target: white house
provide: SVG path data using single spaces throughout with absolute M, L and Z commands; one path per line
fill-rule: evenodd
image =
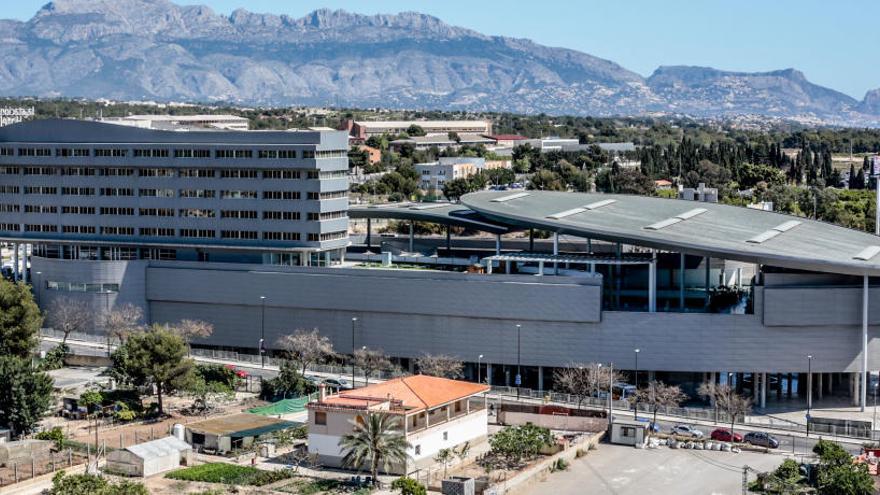
M 414 375 L 395 379 L 361 388 L 326 396 L 322 390 L 318 400 L 309 404 L 309 432 L 308 439 L 309 453 L 317 456 L 320 464 L 339 468 L 345 452 L 339 446 L 340 439 L 354 430 L 354 425 L 363 423 L 367 415 L 373 413 L 391 414 L 398 418 L 400 431 L 411 445 L 408 451 L 410 458 L 405 465 L 397 465 L 390 471 L 394 474 L 405 474 L 434 463 L 433 458 L 442 448 L 455 448 L 467 442 L 474 443 L 484 440 L 488 433 L 488 421 L 485 394 L 490 389 L 487 385 L 422 375 Z

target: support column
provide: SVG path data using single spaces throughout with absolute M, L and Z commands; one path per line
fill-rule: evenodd
M 761 409 L 766 408 L 767 382 L 767 373 L 761 373 L 760 376 L 761 383 L 760 392 L 760 405 Z
M 711 257 L 705 257 L 705 284 L 704 305 L 707 309 L 709 305 L 710 274 L 710 263 Z
M 486 363 L 486 376 L 487 384 L 491 385 L 493 382 L 493 368 L 491 363 Z
M 544 367 L 542 366 L 538 366 L 538 390 L 544 391 Z
M 17 282 L 19 279 L 19 244 L 14 242 L 13 247 L 13 281 Z
M 495 251 L 495 255 L 498 256 L 501 254 L 501 234 L 496 234 Z
M 367 249 L 370 250 L 371 246 L 371 218 L 367 218 L 367 226 L 366 239 Z
M 587 252 L 591 255 L 593 251 L 592 247 L 592 243 L 591 238 L 587 238 Z
M 858 402 L 859 395 L 858 390 L 858 381 L 859 373 L 848 373 L 850 389 L 851 405 L 855 406 L 859 405 Z
M 684 253 L 680 253 L 679 268 L 679 307 L 680 311 L 684 311 L 685 305 L 685 263 L 686 261 Z
M 760 398 L 759 387 L 759 380 L 760 374 L 756 372 L 752 372 L 752 403 L 758 403 Z
M 534 251 L 534 229 L 530 228 L 529 231 L 529 251 L 532 252 Z
M 656 272 L 657 262 L 657 258 L 656 251 L 652 249 L 652 257 L 649 265 L 648 298 L 648 312 L 656 312 L 656 294 L 657 276 Z
M 409 248 L 408 250 L 411 254 L 414 250 L 414 221 L 410 221 L 409 230 Z
M 829 396 L 833 395 L 833 375 L 832 373 L 828 373 L 827 380 L 827 393 Z
M 860 411 L 864 412 L 866 407 L 867 399 L 868 367 L 868 333 L 869 289 L 869 278 L 867 274 L 863 278 L 862 318 L 862 359 L 860 391 Z
M 559 254 L 559 233 L 554 231 L 553 244 L 553 255 L 555 256 Z M 553 265 L 554 271 L 554 275 L 558 275 L 558 262 L 554 261 Z
M 451 249 L 451 225 L 447 225 L 446 234 L 446 243 L 447 255 L 451 257 L 452 256 Z
M 812 373 L 806 373 L 806 382 L 807 406 L 808 409 L 812 408 L 813 387 L 812 380 Z
M 817 398 L 822 401 L 824 388 L 823 385 L 823 377 L 824 373 L 817 373 Z
M 777 401 L 781 401 L 782 397 L 783 374 L 779 373 L 777 373 Z
M 793 375 L 792 373 L 788 373 L 786 379 L 787 377 L 787 398 L 791 400 L 793 393 Z

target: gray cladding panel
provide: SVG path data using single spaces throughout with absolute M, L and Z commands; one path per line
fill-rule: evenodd
M 766 326 L 785 326 L 862 325 L 862 287 L 766 287 L 764 291 L 764 304 L 763 321 Z M 880 324 L 880 288 L 872 288 L 869 292 L 869 324 Z
M 530 279 L 516 282 L 498 277 L 460 274 L 456 278 L 442 273 L 435 277 L 427 273 L 420 277 L 401 276 L 390 270 L 334 270 L 291 272 L 267 271 L 228 271 L 150 267 L 147 274 L 148 298 L 152 301 L 186 301 L 221 304 L 240 304 L 246 300 L 259 301 L 259 295 L 267 295 L 267 305 L 274 306 L 336 310 L 350 314 L 364 311 L 411 314 L 464 316 L 479 315 L 486 318 L 503 318 L 527 320 L 594 322 L 600 319 L 601 287 L 594 285 L 544 283 Z

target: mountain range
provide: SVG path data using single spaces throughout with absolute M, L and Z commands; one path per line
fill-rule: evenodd
M 543 46 L 526 39 L 492 36 L 447 24 L 435 17 L 412 12 L 389 15 L 362 15 L 341 11 L 318 10 L 301 18 L 253 13 L 240 9 L 225 17 L 204 6 L 179 6 L 167 0 L 57 0 L 44 6 L 28 21 L 0 20 L 0 94 L 7 96 L 57 96 L 120 99 L 225 102 L 253 105 L 340 105 L 358 107 L 418 108 L 609 116 L 662 113 L 709 117 L 754 114 L 860 126 L 880 124 L 880 89 L 868 92 L 863 101 L 809 82 L 800 71 L 789 69 L 758 73 L 730 72 L 703 67 L 663 66 L 646 78 L 613 62 L 570 49 Z

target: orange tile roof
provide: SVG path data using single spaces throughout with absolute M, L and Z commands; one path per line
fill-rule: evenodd
M 378 403 L 390 400 L 399 401 L 406 410 L 415 411 L 434 408 L 441 405 L 484 392 L 489 390 L 488 385 L 423 375 L 414 375 L 394 379 L 326 397 L 321 403 L 332 406 L 355 407 L 367 408 Z

